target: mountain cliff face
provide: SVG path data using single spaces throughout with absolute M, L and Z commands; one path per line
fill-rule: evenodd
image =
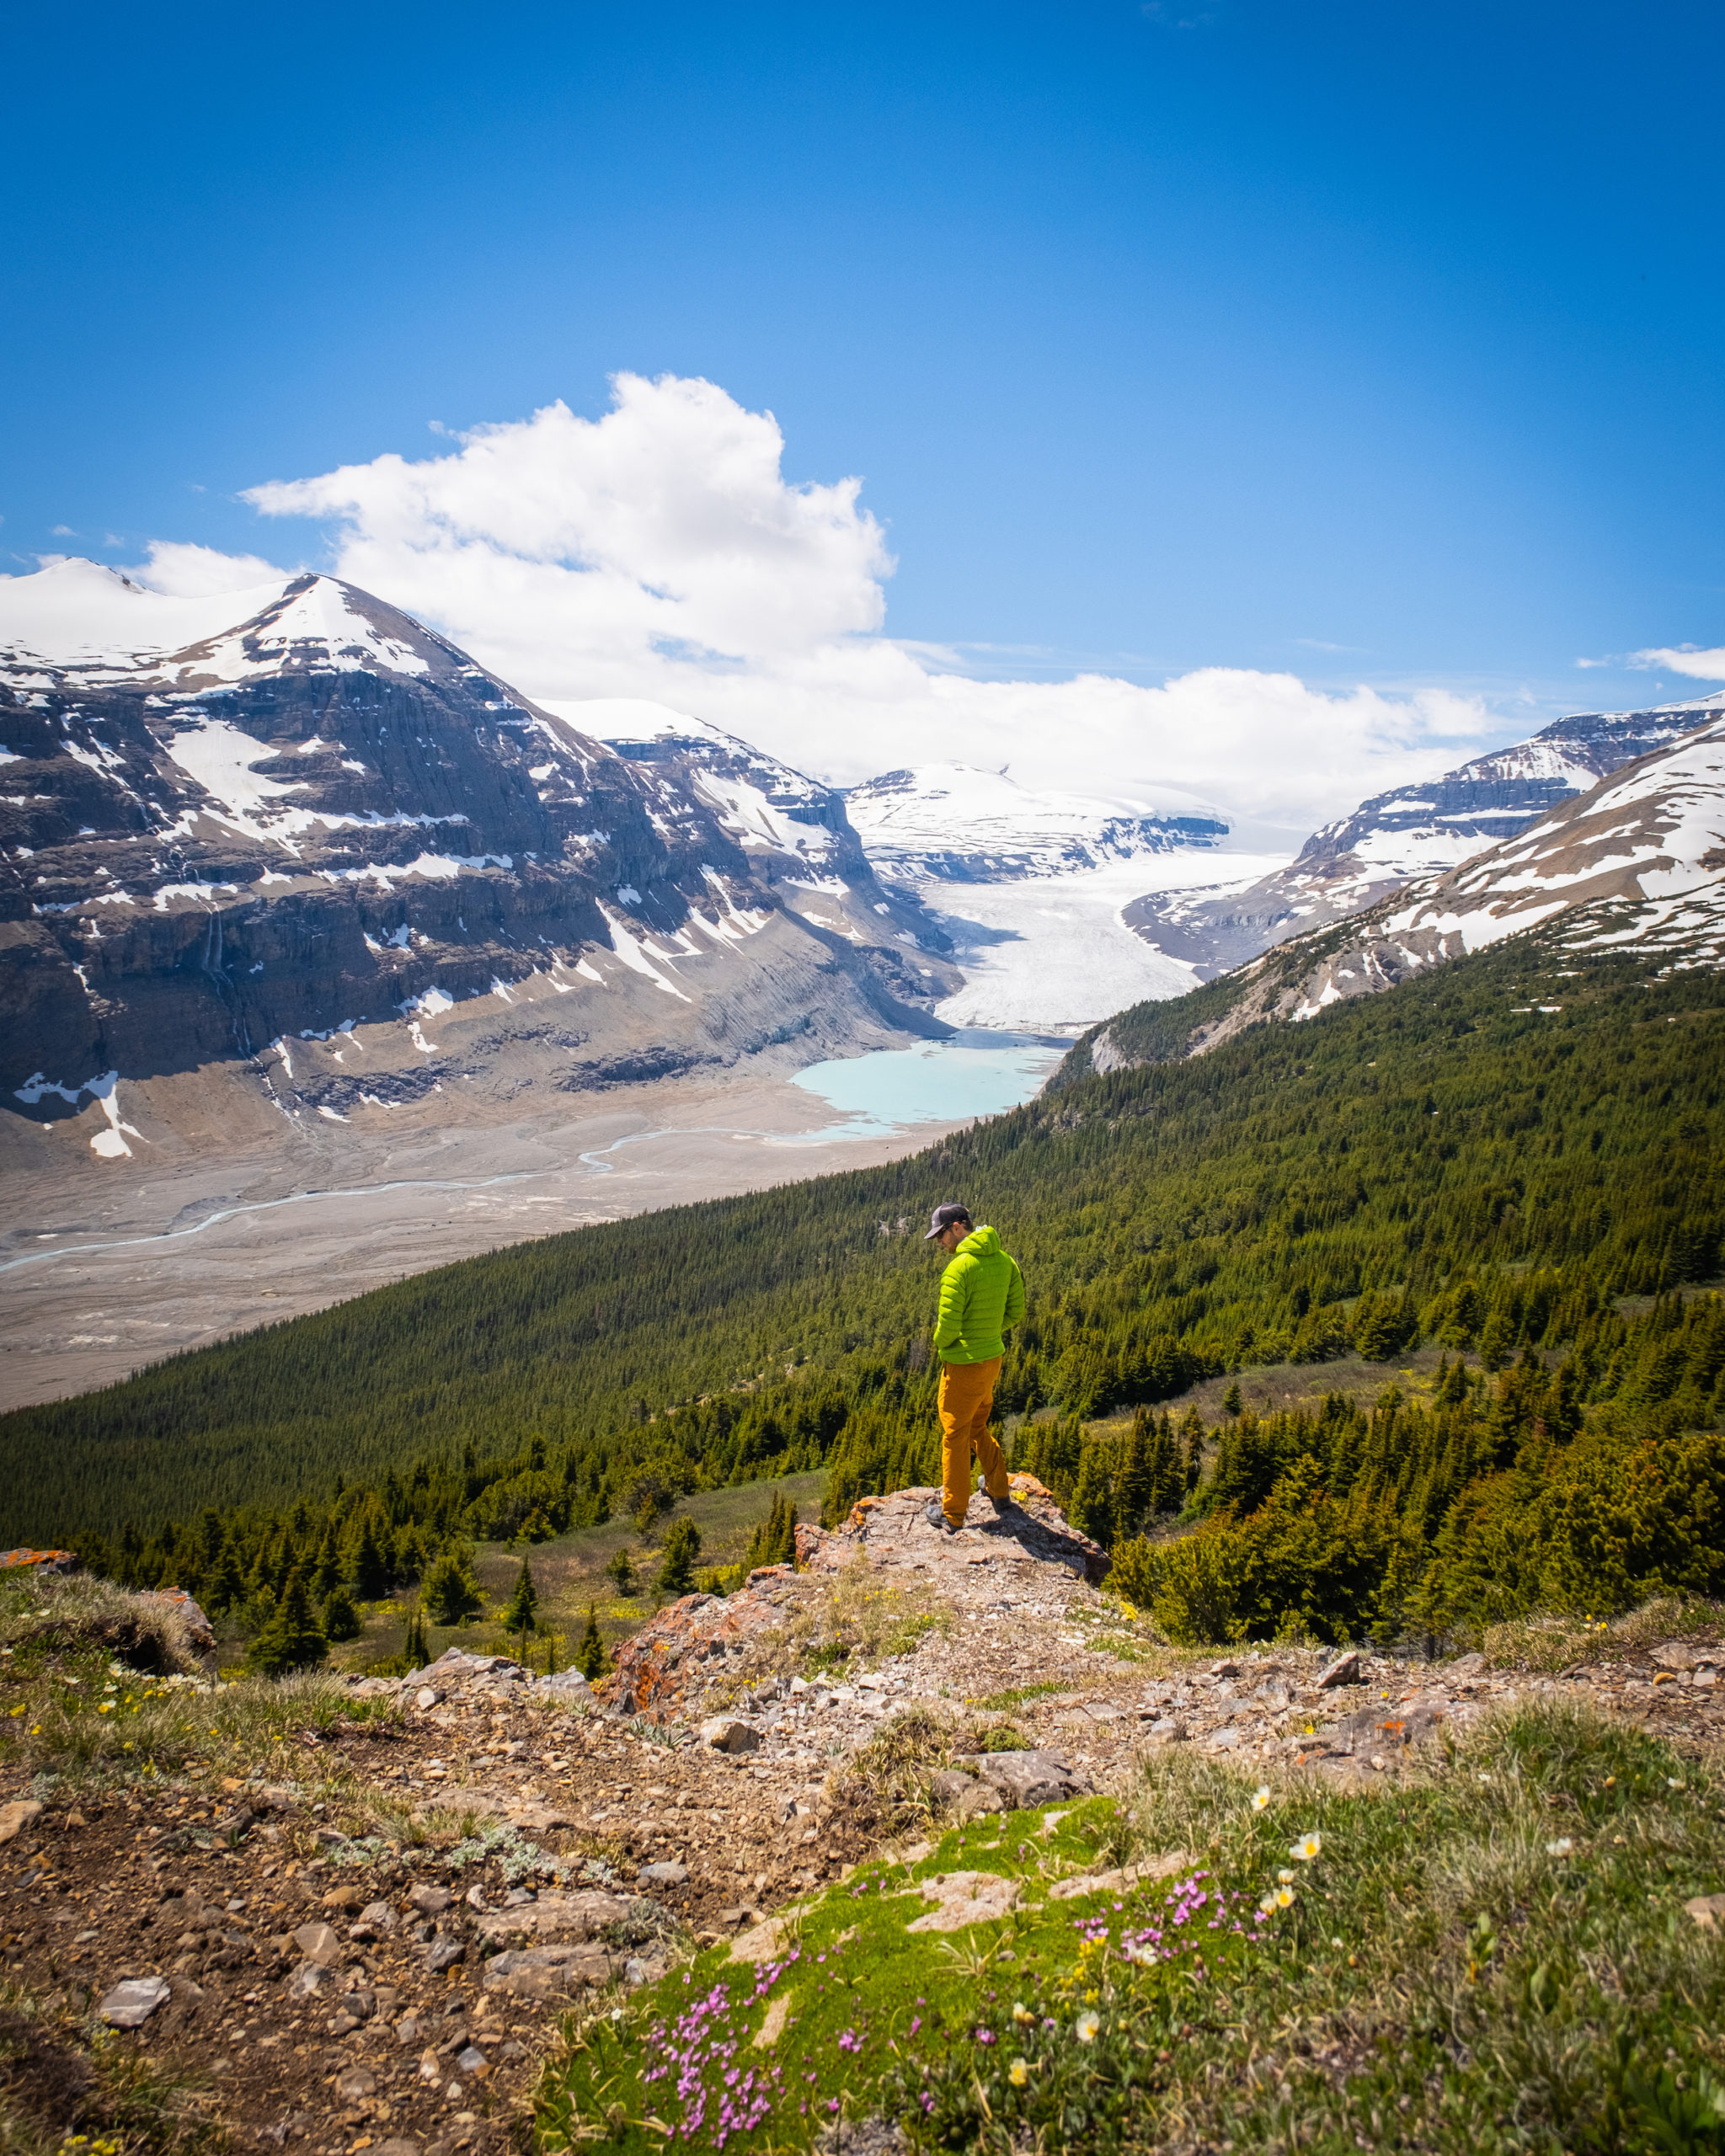
M 1559 720 L 1529 740 L 1469 762 L 1432 782 L 1381 794 L 1314 834 L 1290 866 L 1236 893 L 1192 892 L 1151 894 L 1134 902 L 1123 915 L 1128 925 L 1164 954 L 1193 965 L 1201 979 L 1215 979 L 1270 947 L 1362 911 L 1414 878 L 1441 873 L 1525 828 L 1542 814 L 1627 763 L 1667 745 L 1725 712 L 1725 696 L 1641 712 L 1578 714 Z
M 845 808 L 876 870 L 889 880 L 911 886 L 933 882 L 996 882 L 1055 874 L 1181 847 L 1216 846 L 1227 835 L 1226 821 L 1196 804 L 1170 806 L 1123 798 L 1113 800 L 1028 790 L 1005 775 L 956 764 L 937 764 L 889 772 L 847 790 Z
M 650 704 L 595 706 L 606 739 L 625 760 L 668 781 L 680 796 L 701 802 L 742 851 L 753 873 L 785 906 L 825 935 L 843 939 L 890 995 L 916 1005 L 958 985 L 950 938 L 914 897 L 881 882 L 846 812 L 846 796 L 705 722 Z
M 839 926 L 784 901 L 781 857 L 686 752 L 627 754 L 522 698 L 453 646 L 372 596 L 323 576 L 198 600 L 163 599 L 86 562 L 0 583 L 0 1098 L 38 1121 L 102 1102 L 110 1156 L 128 1152 L 117 1085 L 219 1063 L 248 1065 L 284 1112 L 349 1115 L 419 1096 L 483 1063 L 566 1091 L 735 1058 L 775 1042 L 803 1041 L 811 1056 L 890 1027 L 926 1031 L 947 970 L 937 954 L 916 953 L 915 913 L 876 891 L 841 809 L 828 800 L 815 819 L 853 892 Z M 458 1054 L 432 1036 L 462 1027 Z
M 1061 1071 L 1063 1077 L 1202 1054 L 1256 1022 L 1311 1021 L 1334 1003 L 1385 991 L 1445 963 L 1514 936 L 1535 933 L 1561 951 L 1635 953 L 1660 969 L 1725 966 L 1725 712 L 1668 746 L 1655 748 L 1447 873 L 1417 879 L 1357 917 L 1288 942 L 1173 1006 L 1144 1005 L 1119 1015 L 1080 1042 Z

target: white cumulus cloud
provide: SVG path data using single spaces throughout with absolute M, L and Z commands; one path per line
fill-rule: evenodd
M 284 579 L 291 574 L 253 554 L 228 555 L 201 544 L 158 541 L 148 543 L 146 562 L 126 568 L 122 573 L 146 588 L 171 597 L 201 598 Z
M 1655 668 L 1705 680 L 1725 680 L 1725 647 L 1706 648 L 1686 645 L 1676 648 L 1663 648 L 1643 650 L 1633 654 L 1633 664 L 1648 668 Z
M 619 375 L 606 414 L 587 420 L 556 402 L 526 419 L 475 428 L 446 452 L 414 462 L 393 453 L 312 478 L 259 485 L 243 497 L 265 515 L 314 518 L 328 531 L 334 573 L 430 622 L 525 692 L 580 722 L 586 702 L 643 698 L 697 714 L 804 768 L 846 783 L 902 765 L 948 760 L 1011 770 L 1023 783 L 1169 798 L 1194 794 L 1257 826 L 1278 825 L 1295 837 L 1369 794 L 1441 771 L 1502 728 L 1477 700 L 1443 691 L 1318 691 L 1291 675 L 1210 666 L 1149 687 L 1097 673 L 1060 681 L 975 679 L 938 646 L 900 644 L 884 634 L 885 583 L 895 566 L 856 478 L 798 485 L 783 477 L 783 435 L 772 414 L 750 412 L 705 380 Z M 204 548 L 152 547 L 151 576 L 217 574 Z M 233 582 L 257 582 L 255 560 Z

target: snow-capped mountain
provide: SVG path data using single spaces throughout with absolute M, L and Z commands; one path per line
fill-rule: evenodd
M 1680 738 L 1725 712 L 1725 696 L 1642 711 L 1576 714 L 1558 720 L 1527 741 L 1471 760 L 1434 781 L 1377 796 L 1313 835 L 1291 864 L 1246 886 L 1150 894 L 1126 908 L 1124 919 L 1153 948 L 1192 966 L 1200 979 L 1212 979 L 1277 943 L 1361 911 L 1413 878 L 1441 873 L 1525 828 L 1544 812 L 1627 763 Z
M 954 986 L 950 942 L 939 923 L 911 894 L 881 883 L 846 813 L 845 795 L 701 719 L 654 703 L 630 699 L 557 705 L 564 717 L 595 729 L 617 753 L 676 794 L 701 800 L 749 861 L 752 873 L 804 920 L 855 947 L 891 992 L 914 1001 Z
M 320 575 L 195 600 L 162 597 L 86 561 L 0 583 L 0 1101 L 35 1123 L 99 1104 L 99 1154 L 129 1155 L 117 1090 L 146 1076 L 238 1067 L 290 1117 L 375 1115 L 456 1080 L 567 1091 L 735 1058 L 771 1043 L 797 1042 L 806 1058 L 908 1026 L 921 1031 L 948 976 L 904 912 L 877 891 L 827 929 L 781 897 L 774 845 L 756 846 L 746 787 L 685 754 L 631 755 L 517 694 L 453 645 L 366 592 Z M 830 796 L 801 781 L 818 814 L 809 827 L 786 817 L 787 864 L 817 868 L 804 844 L 873 890 L 858 845 Z
M 1308 1022 L 1337 1002 L 1382 992 L 1432 969 L 1511 937 L 1535 932 L 1566 952 L 1631 952 L 1663 966 L 1725 966 L 1725 712 L 1698 728 L 1625 765 L 1584 792 L 1572 794 L 1521 830 L 1440 875 L 1417 878 L 1354 920 L 1311 931 L 1253 959 L 1210 995 L 1220 999 L 1194 1027 L 1183 1053 L 1200 1054 L 1257 1022 Z M 1140 1060 L 1133 1011 L 1125 1011 L 1087 1037 L 1071 1067 L 1108 1070 Z
M 845 809 L 878 873 L 908 885 L 940 882 L 988 882 L 1052 875 L 1178 847 L 1216 846 L 1226 835 L 1227 823 L 1200 804 L 1039 792 L 1021 786 L 1007 775 L 951 762 L 891 771 L 848 789 Z

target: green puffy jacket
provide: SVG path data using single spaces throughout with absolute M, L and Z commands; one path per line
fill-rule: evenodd
M 1003 1334 L 1021 1321 L 1026 1305 L 1022 1274 L 1015 1260 L 1005 1251 L 994 1228 L 978 1226 L 962 1241 L 942 1274 L 934 1348 L 943 1364 L 970 1364 L 991 1360 L 1003 1354 Z

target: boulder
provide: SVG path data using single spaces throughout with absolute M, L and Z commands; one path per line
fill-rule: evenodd
M 595 1694 L 590 1682 L 578 1671 L 569 1670 L 550 1675 L 542 1675 L 532 1679 L 531 1688 L 536 1696 L 560 1700 L 576 1704 L 596 1704 Z
M 985 1753 L 965 1761 L 980 1780 L 992 1784 L 1012 1809 L 1032 1808 L 1091 1792 L 1090 1779 L 1072 1769 L 1059 1754 L 1040 1749 Z
M 1356 1650 L 1348 1650 L 1328 1665 L 1316 1679 L 1319 1689 L 1364 1682 L 1360 1653 Z

